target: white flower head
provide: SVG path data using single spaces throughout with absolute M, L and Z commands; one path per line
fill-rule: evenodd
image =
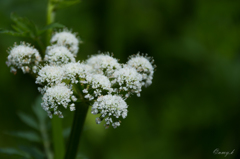
M 141 74 L 139 74 L 135 68 L 125 65 L 124 64 L 123 68 L 116 70 L 113 74 L 113 78 L 115 79 L 111 81 L 113 85 L 113 86 L 117 84 L 119 88 L 119 92 L 123 91 L 128 93 L 125 95 L 126 98 L 129 97 L 130 93 L 137 93 L 138 96 L 140 96 L 141 89 L 142 85 L 142 78 Z
M 89 98 L 89 100 L 93 100 L 96 97 L 100 96 L 105 90 L 105 94 L 107 92 L 112 92 L 111 83 L 107 77 L 101 74 L 87 74 L 85 81 L 81 81 L 81 83 L 85 84 L 85 89 L 83 89 L 84 96 L 85 98 Z M 89 93 L 90 92 L 92 93 Z
M 39 70 L 38 75 L 37 79 L 36 77 L 36 82 L 34 83 L 41 84 L 53 85 L 56 84 L 61 83 L 61 82 L 64 78 L 65 75 L 64 70 L 61 66 L 51 66 L 47 65 L 45 66 Z
M 44 60 L 48 62 L 51 65 L 59 65 L 66 64 L 70 62 L 75 62 L 75 59 L 73 54 L 64 46 L 52 45 L 54 46 L 48 46 L 46 52 L 46 54 Z
M 27 73 L 31 70 L 32 70 L 34 66 L 37 66 L 42 59 L 37 49 L 33 48 L 30 44 L 22 42 L 21 43 L 20 45 L 16 45 L 16 44 L 7 52 L 9 52 L 8 59 L 6 63 L 7 65 L 11 67 L 11 72 L 12 72 L 16 73 L 16 69 L 22 69 L 23 73 Z
M 110 53 L 105 54 L 101 53 L 103 54 L 94 55 L 89 58 L 89 59 L 85 62 L 89 65 L 93 67 L 93 70 L 95 73 L 107 75 L 105 76 L 109 77 L 113 74 L 114 70 L 121 68 L 121 65 L 117 62 L 119 61 L 108 54 Z
M 52 111 L 54 115 L 58 115 L 61 118 L 63 118 L 62 112 L 60 110 L 62 105 L 65 108 L 69 107 L 71 111 L 75 110 L 75 104 L 72 102 L 76 101 L 76 97 L 72 95 L 74 94 L 73 93 L 70 87 L 66 86 L 63 82 L 52 87 L 47 88 L 45 93 L 44 94 L 42 100 L 43 98 L 42 106 L 45 111 L 47 111 L 48 114 L 51 119 L 52 117 Z
M 130 56 L 130 58 L 128 62 L 127 61 L 127 65 L 131 66 L 132 67 L 136 68 L 136 69 L 142 76 L 145 86 L 147 86 L 151 85 L 153 77 L 155 65 L 153 65 L 154 60 L 152 58 L 145 56 L 139 54 L 139 53 L 136 55 Z
M 76 56 L 79 49 L 78 45 L 79 45 L 80 42 L 77 36 L 76 37 L 76 33 L 72 33 L 72 32 L 67 30 L 67 29 L 62 30 L 64 31 L 57 32 L 53 35 L 50 41 L 53 44 L 67 47 L 72 53 Z
M 92 110 L 91 113 L 95 115 L 100 113 L 102 115 L 98 118 L 96 118 L 96 123 L 99 124 L 100 124 L 103 119 L 105 118 L 105 125 L 107 129 L 111 124 L 115 129 L 118 126 L 120 126 L 120 120 L 118 120 L 119 117 L 126 118 L 128 110 L 127 112 L 127 109 L 128 107 L 125 101 L 120 96 L 116 95 L 104 95 L 106 96 L 101 96 L 96 100 L 92 106 Z
M 90 66 L 88 66 L 85 64 L 78 62 L 74 62 L 76 63 L 69 63 L 65 65 L 63 65 L 64 71 L 65 71 L 65 75 L 66 79 L 71 80 L 72 83 L 78 83 L 79 78 L 84 78 L 84 79 L 86 78 L 86 74 L 87 74 L 91 71 Z

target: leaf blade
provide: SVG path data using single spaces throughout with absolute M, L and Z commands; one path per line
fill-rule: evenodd
M 39 130 L 39 126 L 37 125 L 39 125 L 35 120 L 35 119 L 28 115 L 24 113 L 20 112 L 19 111 L 18 115 L 23 122 L 27 125 L 37 130 Z
M 28 141 L 36 142 L 40 143 L 42 140 L 37 133 L 30 131 L 19 131 L 15 132 L 11 132 L 5 133 L 8 135 L 20 138 L 30 140 Z
M 10 155 L 16 155 L 27 158 L 28 159 L 32 158 L 30 156 L 30 155 L 22 151 L 12 148 L 0 148 L 0 153 L 2 153 Z
M 7 30 L 0 28 L 0 34 L 5 34 L 13 36 L 26 37 L 26 33 L 22 32 L 16 32 L 9 30 Z
M 44 27 L 40 30 L 38 31 L 38 35 L 41 35 L 42 34 L 49 29 L 62 28 L 66 27 L 62 24 L 58 23 L 52 23 Z

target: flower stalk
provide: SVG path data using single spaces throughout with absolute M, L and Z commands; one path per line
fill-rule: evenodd
M 47 20 L 46 24 L 48 25 L 54 22 L 55 18 L 55 14 L 54 5 L 52 2 L 52 0 L 48 0 L 47 9 Z M 49 42 L 51 38 L 52 33 L 52 29 L 49 29 L 47 32 L 46 40 L 46 44 L 49 45 L 50 42 Z
M 65 150 L 64 145 L 64 139 L 62 133 L 63 132 L 62 123 L 61 119 L 56 116 L 53 116 L 52 121 L 51 119 L 52 127 L 53 144 L 54 150 L 54 159 L 63 159 L 64 157 Z M 52 0 L 48 0 L 47 9 L 47 25 L 48 25 L 54 22 L 55 16 L 54 6 L 51 1 Z M 49 45 L 49 41 L 50 41 L 52 33 L 52 29 L 50 29 L 47 31 L 46 40 L 47 45 Z
M 86 116 L 88 111 L 88 107 L 89 107 L 86 103 L 82 102 L 80 103 L 76 103 L 76 110 L 75 110 L 73 122 L 70 136 L 67 148 L 67 153 L 66 151 L 65 159 L 75 159 L 77 154 L 79 142 L 80 141 L 80 137 L 82 133 Z

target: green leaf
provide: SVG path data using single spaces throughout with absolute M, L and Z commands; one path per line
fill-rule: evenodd
M 19 131 L 17 132 L 12 132 L 6 133 L 6 134 L 17 137 L 21 138 L 26 139 L 33 142 L 41 142 L 41 139 L 37 133 L 30 131 L 25 132 Z
M 12 148 L 0 148 L 0 153 L 2 153 L 10 155 L 16 155 L 27 158 L 27 159 L 31 159 L 30 155 L 22 151 Z
M 12 26 L 15 31 L 19 32 L 23 32 L 27 35 L 26 36 L 30 37 L 34 39 L 37 38 L 38 32 L 37 26 L 31 21 L 28 19 L 27 18 L 18 16 L 16 13 L 12 13 L 11 16 L 11 20 L 16 24 Z
M 24 113 L 20 112 L 19 114 L 18 112 L 18 115 L 23 122 L 29 126 L 37 130 L 39 130 L 39 123 L 36 122 L 34 118 Z
M 31 155 L 34 159 L 45 159 L 46 158 L 44 153 L 39 150 L 39 149 L 35 147 L 25 146 L 20 146 L 20 149 L 24 151 L 25 152 L 26 152 Z
M 38 33 L 38 35 L 41 35 L 42 34 L 49 29 L 60 28 L 66 27 L 65 26 L 59 23 L 52 23 L 42 28 Z
M 62 1 L 58 2 L 60 1 L 52 2 L 55 3 L 55 9 L 61 9 L 69 7 L 77 4 L 81 2 L 81 0 L 73 0 L 69 1 Z
M 0 33 L 2 33 L 14 36 L 26 37 L 33 38 L 31 39 L 35 40 L 39 38 L 39 30 L 35 24 L 30 20 L 24 17 L 21 17 L 16 14 L 17 13 L 12 13 L 11 16 L 11 20 L 15 23 L 12 26 L 12 27 L 14 31 L 2 29 L 0 29 Z
M 8 30 L 7 30 L 0 28 L 0 33 L 1 33 L 13 36 L 26 37 L 26 33 L 22 32 L 16 32 Z

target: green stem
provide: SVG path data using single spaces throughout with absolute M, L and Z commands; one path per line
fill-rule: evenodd
M 40 52 L 42 56 L 43 57 L 44 57 L 45 47 L 41 40 L 39 38 L 39 37 L 35 39 L 41 50 L 41 52 Z
M 65 150 L 64 145 L 64 139 L 62 133 L 63 132 L 62 129 L 62 122 L 60 118 L 58 116 L 54 115 L 53 116 L 53 117 L 51 121 L 52 121 L 52 133 L 53 137 L 54 151 L 55 152 L 54 155 L 54 159 L 63 159 L 64 157 Z
M 54 154 L 54 159 L 63 159 L 64 157 L 65 150 L 64 147 L 64 139 L 62 134 L 63 130 L 62 127 L 62 123 L 61 119 L 56 116 L 53 115 L 52 122 L 52 134 L 53 138 Z M 48 0 L 47 11 L 47 25 L 53 23 L 55 18 L 55 15 L 54 6 L 51 1 L 52 0 Z M 47 32 L 46 43 L 48 46 L 50 43 L 50 39 L 52 34 L 52 30 L 50 28 Z
M 82 132 L 85 120 L 88 110 L 88 105 L 86 103 L 82 102 L 83 103 L 76 103 L 76 108 L 74 116 L 73 123 L 72 127 L 69 141 L 66 154 L 65 157 L 65 159 L 75 159 L 77 154 L 78 148 L 79 143 L 81 134 Z
M 48 0 L 47 15 L 47 23 L 46 21 L 47 25 L 48 25 L 54 22 L 55 18 L 55 15 L 54 6 L 51 1 L 52 0 Z M 50 41 L 52 33 L 52 29 L 51 29 L 47 30 L 46 44 L 49 45 L 50 43 Z

